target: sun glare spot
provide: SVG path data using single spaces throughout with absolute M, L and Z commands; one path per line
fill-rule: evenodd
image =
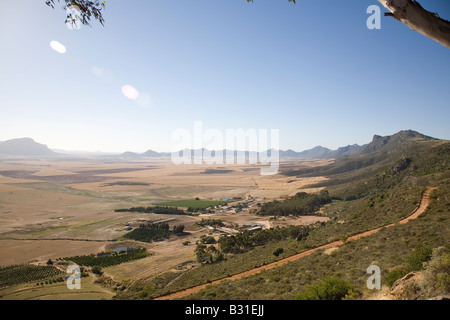
M 103 75 L 103 70 L 99 67 L 95 66 L 91 68 L 92 73 L 96 76 L 99 77 Z
M 50 47 L 55 51 L 61 54 L 63 54 L 67 51 L 65 46 L 59 42 L 57 41 L 51 41 L 50 43 Z
M 148 94 L 144 92 L 139 95 L 139 97 L 136 102 L 139 107 L 146 109 L 151 108 L 154 102 L 151 96 Z
M 124 85 L 121 90 L 124 96 L 132 100 L 136 100 L 139 96 L 139 91 L 130 85 Z

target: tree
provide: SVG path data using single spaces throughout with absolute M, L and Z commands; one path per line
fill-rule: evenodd
M 203 263 L 203 262 L 207 261 L 208 257 L 208 256 L 206 252 L 206 245 L 199 243 L 201 244 L 198 244 L 194 252 L 195 252 L 197 259 L 197 260 L 199 263 Z
M 385 13 L 385 16 L 390 16 L 405 24 L 413 30 L 422 34 L 449 48 L 450 48 L 450 22 L 439 17 L 438 14 L 427 11 L 415 0 L 378 0 L 382 5 L 390 11 L 390 13 Z
M 450 22 L 439 17 L 438 13 L 433 13 L 426 10 L 415 0 L 378 0 L 384 7 L 390 11 L 389 13 L 385 13 L 385 16 L 391 16 L 409 27 L 413 30 L 449 48 L 450 48 Z M 289 0 L 289 2 L 293 2 L 295 5 L 295 0 Z M 253 0 L 247 0 L 247 2 L 253 2 Z
M 177 225 L 179 226 L 174 226 L 173 228 L 173 232 L 175 235 L 179 235 L 183 234 L 185 226 L 183 225 Z
M 61 1 L 65 3 L 61 6 L 68 14 L 65 22 L 74 25 L 79 21 L 84 25 L 90 26 L 91 17 L 97 20 L 103 25 L 105 21 L 102 14 L 102 10 L 106 7 L 105 6 L 106 1 L 92 0 L 63 0 Z M 46 4 L 54 9 L 55 7 L 55 0 L 47 0 Z M 78 13 L 74 14 L 71 10 L 72 10 Z M 61 0 L 56 0 L 60 4 Z
M 449 48 L 450 48 L 450 22 L 439 17 L 437 13 L 433 13 L 426 10 L 415 0 L 378 0 L 384 7 L 390 11 L 384 15 L 391 16 L 409 27 L 413 30 Z M 65 23 L 70 23 L 75 24 L 78 20 L 85 25 L 90 25 L 90 21 L 92 17 L 97 20 L 103 25 L 105 21 L 102 14 L 106 1 L 92 0 L 64 0 L 63 10 L 69 11 L 66 9 L 75 9 L 80 15 L 74 17 L 72 13 L 68 13 Z M 55 6 L 55 0 L 47 0 L 46 4 L 54 9 Z M 289 2 L 296 3 L 296 0 L 288 0 Z M 253 2 L 253 0 L 247 0 L 247 2 Z M 61 0 L 56 1 L 61 2 Z
M 104 274 L 103 273 L 100 266 L 96 266 L 92 267 L 91 271 L 95 274 L 100 275 Z
M 212 236 L 202 235 L 200 238 L 200 242 L 203 244 L 214 244 L 216 241 L 214 237 Z

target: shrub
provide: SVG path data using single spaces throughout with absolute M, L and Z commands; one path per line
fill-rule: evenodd
M 100 275 L 103 273 L 100 267 L 99 266 L 96 266 L 92 267 L 91 271 L 95 274 Z
M 183 225 L 177 225 L 179 226 L 174 226 L 173 228 L 173 232 L 175 235 L 179 235 L 183 234 L 185 226 Z
M 426 265 L 424 287 L 428 292 L 428 294 L 433 295 L 445 294 L 450 292 L 450 246 L 447 245 L 446 247 L 441 247 L 433 249 L 433 255 L 431 260 Z
M 384 280 L 386 284 L 390 287 L 399 279 L 400 279 L 405 276 L 408 272 L 404 268 L 400 268 L 400 269 L 393 270 L 389 272 L 384 276 Z
M 277 256 L 277 257 L 284 252 L 283 248 L 280 247 L 278 248 L 273 251 L 273 255 Z
M 313 284 L 307 286 L 303 292 L 294 297 L 294 299 L 299 300 L 342 300 L 348 294 L 353 291 L 351 284 L 344 280 L 334 277 L 325 277 L 320 281 Z
M 423 246 L 419 246 L 411 252 L 411 253 L 407 258 L 407 271 L 409 272 L 414 271 L 418 271 L 423 269 L 423 264 L 431 259 L 432 253 L 432 249 L 429 247 Z
M 216 241 L 214 237 L 213 236 L 209 236 L 203 235 L 200 237 L 200 242 L 204 244 L 214 244 Z

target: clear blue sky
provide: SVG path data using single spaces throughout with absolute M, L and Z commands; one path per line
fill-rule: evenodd
M 281 0 L 255 0 L 253 4 L 242 0 L 108 0 L 104 16 L 106 20 L 105 27 L 94 21 L 91 28 L 84 26 L 79 30 L 69 30 L 64 23 L 66 14 L 59 5 L 53 10 L 45 5 L 45 0 L 0 0 L 0 141 L 22 137 L 30 137 L 55 149 L 114 152 L 155 150 L 171 151 L 171 133 L 178 128 L 193 130 L 194 121 L 202 121 L 205 129 L 280 129 L 280 149 L 304 150 L 319 145 L 334 149 L 348 144 L 369 142 L 374 134 L 387 135 L 409 128 L 439 138 L 450 139 L 450 50 L 415 32 L 392 18 L 382 17 L 381 30 L 369 30 L 366 26 L 367 6 L 374 4 L 386 11 L 376 0 L 343 0 L 297 1 L 297 5 Z M 425 8 L 439 13 L 441 17 L 450 19 L 450 3 L 446 0 L 422 0 Z M 133 100 L 124 96 L 121 88 L 128 84 L 139 91 L 141 99 Z M 51 48 L 50 41 L 58 41 L 66 47 L 67 53 L 61 54 Z

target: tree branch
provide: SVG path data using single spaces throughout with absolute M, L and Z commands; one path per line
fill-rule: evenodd
M 450 22 L 441 18 L 435 14 L 424 9 L 417 1 L 411 0 L 378 0 L 382 5 L 392 13 L 390 15 L 404 24 L 413 30 L 443 45 L 448 48 L 450 48 Z
M 105 8 L 106 1 L 94 0 L 46 0 L 47 5 L 54 9 L 55 7 L 55 1 L 62 2 L 64 3 L 63 8 L 64 10 L 71 9 L 76 9 L 76 11 L 79 11 L 79 15 L 73 16 L 73 14 L 69 13 L 65 22 L 74 25 L 79 21 L 84 25 L 90 26 L 90 21 L 93 16 L 97 20 L 103 25 L 105 21 L 102 15 L 101 10 Z

